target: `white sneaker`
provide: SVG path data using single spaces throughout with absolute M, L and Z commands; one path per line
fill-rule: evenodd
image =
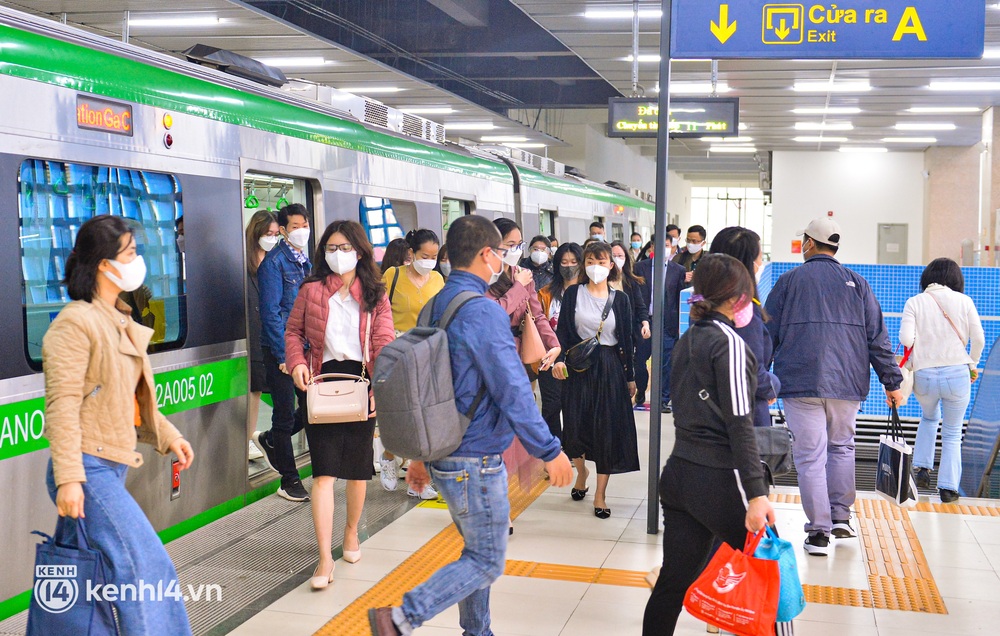
M 429 484 L 425 486 L 423 491 L 419 493 L 415 491 L 412 487 L 408 487 L 407 494 L 411 497 L 417 497 L 423 500 L 434 500 L 438 498 L 438 492 L 434 489 L 432 485 Z
M 398 483 L 397 468 L 395 459 L 387 459 L 383 457 L 379 459 L 380 467 L 380 480 L 384 489 L 391 492 L 396 490 Z
M 248 459 L 252 461 L 263 457 L 263 452 L 256 446 L 252 440 L 250 440 L 248 450 Z

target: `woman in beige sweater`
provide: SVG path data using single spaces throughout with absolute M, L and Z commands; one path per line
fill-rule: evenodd
M 160 454 L 175 453 L 183 470 L 190 466 L 194 456 L 191 446 L 157 409 L 153 375 L 146 348 L 154 331 L 131 320 L 129 307 L 118 299 L 120 294 L 140 288 L 145 276 L 145 262 L 137 253 L 134 232 L 123 218 L 103 215 L 85 222 L 79 230 L 74 248 L 66 263 L 66 283 L 72 302 L 65 306 L 51 325 L 42 343 L 45 378 L 45 435 L 52 449 L 45 482 L 58 511 L 57 537 L 76 537 L 76 524 L 80 523 L 90 548 L 101 551 L 109 572 L 109 584 L 177 590 L 177 595 L 146 594 L 140 599 L 123 593 L 115 604 L 122 634 L 191 634 L 174 567 L 150 522 L 124 486 L 128 467 L 139 467 L 144 460 L 136 450 L 137 441 L 153 445 Z

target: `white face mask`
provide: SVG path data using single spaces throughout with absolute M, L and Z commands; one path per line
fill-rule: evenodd
M 613 258 L 613 261 L 619 269 L 623 271 L 624 266 L 626 261 L 626 258 L 622 257 L 618 258 Z
M 258 241 L 260 248 L 267 252 L 271 251 L 278 243 L 280 240 L 280 236 L 268 236 L 266 235 L 261 237 Z
M 586 266 L 586 272 L 591 281 L 597 284 L 604 282 L 608 277 L 611 271 L 609 268 L 599 265 Z
M 687 250 L 692 254 L 696 254 L 702 251 L 704 247 L 704 243 L 700 243 L 696 244 L 687 244 Z
M 446 277 L 450 276 L 451 271 L 451 267 L 450 262 L 442 261 L 439 265 L 441 273 Z
M 604 242 L 605 236 L 602 234 L 592 234 L 590 238 L 600 242 Z
M 550 247 L 549 250 L 550 254 L 554 256 L 556 252 L 558 249 L 558 247 Z
M 185 235 L 178 235 L 176 238 L 176 242 L 178 249 L 183 254 L 185 250 Z
M 287 238 L 289 243 L 298 248 L 303 249 L 307 247 L 311 233 L 309 227 L 302 227 L 287 233 Z
M 519 249 L 515 250 L 513 249 L 509 249 L 503 259 L 504 263 L 510 266 L 515 266 L 520 262 L 522 255 L 522 251 Z
M 137 255 L 135 259 L 129 263 L 122 263 L 116 260 L 109 260 L 109 263 L 120 273 L 120 278 L 110 272 L 104 272 L 108 279 L 115 283 L 122 291 L 129 292 L 133 291 L 139 288 L 142 284 L 146 275 L 146 266 L 143 257 Z
M 679 237 L 671 237 L 671 244 L 674 248 L 675 247 L 680 244 L 679 243 Z
M 487 259 L 487 265 L 489 268 L 491 273 L 492 274 L 487 284 L 491 286 L 498 281 L 503 271 L 502 264 L 499 271 L 493 273 L 492 267 Z M 494 251 L 493 253 L 499 257 Z
M 433 270 L 437 263 L 435 259 L 420 259 L 412 261 L 412 266 L 419 276 L 425 276 Z
M 326 252 L 325 259 L 332 272 L 340 275 L 355 270 L 358 262 L 358 256 L 356 252 L 345 252 L 338 250 L 333 253 Z
M 531 254 L 531 261 L 537 265 L 541 265 L 549 260 L 549 255 L 547 251 L 533 251 Z

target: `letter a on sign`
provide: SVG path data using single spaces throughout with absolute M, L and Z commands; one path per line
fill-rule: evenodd
M 916 8 L 911 6 L 906 8 L 899 24 L 893 38 L 893 42 L 899 42 L 904 35 L 916 35 L 919 41 L 923 42 L 927 42 L 927 37 L 918 14 Z

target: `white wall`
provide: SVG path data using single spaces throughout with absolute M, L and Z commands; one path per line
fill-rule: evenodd
M 668 181 L 667 204 L 668 224 L 673 222 L 682 228 L 682 236 L 690 224 L 691 212 L 691 205 L 690 207 L 692 183 L 673 171 L 668 171 Z
M 833 152 L 808 152 L 778 151 L 773 153 L 773 234 L 772 261 L 799 261 L 802 256 L 791 253 L 791 243 L 810 220 L 834 212 L 833 218 L 843 230 L 838 260 L 845 263 L 877 263 L 877 224 L 882 223 L 908 223 L 908 264 L 922 264 L 924 193 L 924 156 L 922 152 L 892 152 L 884 154 L 853 154 Z

